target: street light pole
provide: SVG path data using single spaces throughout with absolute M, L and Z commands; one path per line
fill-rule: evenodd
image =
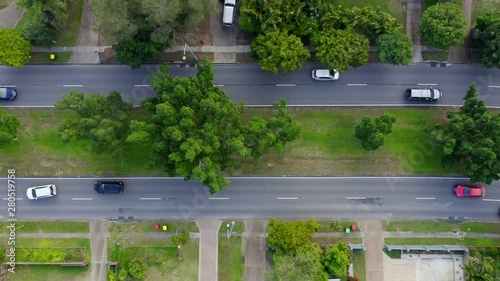
M 188 45 L 189 44 L 185 43 L 184 48 L 183 60 L 186 60 L 186 48 L 188 48 L 191 53 L 196 60 L 197 62 L 198 60 L 196 56 L 192 50 Z

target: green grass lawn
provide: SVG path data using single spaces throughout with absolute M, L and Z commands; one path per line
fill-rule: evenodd
M 50 59 L 50 53 L 31 53 L 31 58 L 29 63 L 58 63 L 67 62 L 70 60 L 72 53 L 70 52 L 55 52 L 55 59 L 53 60 Z
M 80 247 L 85 248 L 85 261 L 90 262 L 91 260 L 91 255 L 90 240 L 85 238 L 60 238 L 54 239 L 26 238 L 16 238 L 16 248 L 37 247 L 52 247 L 56 248 L 73 247 Z M 2 239 L 0 242 L 0 246 L 7 247 L 7 239 Z
M 351 252 L 351 256 L 354 268 L 354 276 L 358 277 L 360 281 L 366 281 L 366 268 L 365 255 L 365 251 L 359 250 L 355 250 Z
M 235 175 L 308 175 L 312 176 L 353 175 L 462 175 L 459 169 L 448 170 L 441 167 L 441 155 L 438 147 L 431 143 L 428 136 L 422 129 L 445 120 L 446 109 L 424 108 L 331 108 L 324 109 L 289 108 L 288 112 L 302 127 L 301 138 L 287 145 L 283 153 L 279 154 L 273 150 L 263 156 L 259 160 L 247 159 L 242 160 L 242 169 L 236 171 Z M 74 116 L 71 112 L 59 111 L 52 109 L 9 109 L 4 110 L 17 116 L 22 123 L 18 131 L 18 142 L 8 145 L 2 149 L 2 160 L 17 170 L 17 176 L 59 176 L 147 175 L 156 176 L 165 174 L 158 170 L 146 170 L 148 150 L 138 146 L 128 146 L 129 155 L 121 161 L 117 161 L 109 153 L 94 155 L 87 150 L 88 141 L 80 141 L 62 144 L 58 136 L 58 127 L 67 117 Z M 390 112 L 397 116 L 397 120 L 393 127 L 393 132 L 386 136 L 384 147 L 368 153 L 353 136 L 354 128 L 365 115 L 376 117 L 386 112 Z M 247 109 L 243 117 L 248 118 L 254 115 L 269 117 L 273 112 L 269 109 Z M 142 118 L 147 114 L 139 109 L 132 114 Z
M 6 281 L 56 281 L 81 280 L 90 280 L 90 266 L 80 267 L 74 267 L 54 265 L 17 265 L 15 274 L 7 272 L 5 276 L 6 276 Z
M 218 281 L 243 281 L 244 264 L 244 260 L 242 254 L 242 237 L 231 236 L 229 239 L 220 237 L 218 244 Z
M 336 5 L 340 5 L 350 7 L 363 7 L 367 6 L 380 7 L 382 11 L 390 14 L 396 18 L 403 26 L 404 29 L 406 25 L 406 17 L 405 19 L 406 12 L 403 5 L 407 2 L 404 0 L 352 0 L 348 1 L 340 0 L 328 0 Z
M 346 228 L 351 228 L 352 225 L 355 225 L 357 227 L 357 231 L 360 231 L 359 227 L 355 221 L 339 221 L 341 224 L 343 228 L 343 230 L 339 231 L 334 231 L 330 226 L 331 223 L 335 221 L 336 220 L 318 220 L 317 223 L 321 226 L 318 232 L 344 232 Z
M 390 221 L 385 231 L 404 231 L 427 232 L 438 232 L 461 231 L 479 233 L 500 233 L 500 223 L 491 223 L 475 222 L 459 224 L 456 224 L 444 222 L 420 221 Z
M 348 242 L 352 244 L 361 244 L 363 243 L 363 239 L 361 238 L 351 238 L 333 237 L 313 237 L 312 240 L 312 242 L 317 243 L 321 245 L 333 245 L 339 242 Z
M 425 61 L 431 60 L 432 61 L 437 61 L 442 62 L 447 61 L 448 57 L 448 51 L 436 51 L 438 52 L 432 51 L 422 51 L 421 53 L 424 60 Z
M 401 251 L 399 250 L 387 251 L 389 250 L 383 249 L 384 253 L 389 257 L 392 259 L 401 259 Z
M 167 232 L 176 232 L 179 228 L 179 231 L 183 230 L 183 229 L 189 232 L 200 232 L 195 222 L 171 221 L 166 222 L 164 221 L 142 221 L 144 222 L 122 223 L 114 222 L 110 224 L 110 231 L 116 230 L 117 231 L 126 231 L 132 228 L 139 232 L 155 232 L 154 226 L 158 223 L 160 230 L 158 231 L 162 231 L 164 225 L 167 226 Z
M 478 238 L 466 238 L 462 239 L 448 238 L 385 238 L 385 244 L 392 245 L 451 245 L 474 246 L 496 246 L 500 245 L 500 239 Z
M 0 0 L 0 10 L 5 8 L 14 0 Z
M 16 233 L 66 233 L 89 233 L 89 223 L 87 222 L 56 221 L 40 221 L 34 222 L 18 221 L 16 224 Z M 0 222 L 1 233 L 8 233 L 9 231 L 6 226 L 10 224 L 6 222 Z
M 232 231 L 234 233 L 238 233 L 240 234 L 244 232 L 245 230 L 245 226 L 243 221 L 235 221 L 235 224 Z M 219 229 L 219 233 L 224 234 L 228 233 L 227 232 L 227 224 L 229 224 L 231 228 L 231 222 L 233 221 L 223 221 Z
M 498 0 L 473 0 L 472 9 L 471 23 L 471 27 L 473 27 L 475 23 L 477 17 L 480 16 L 484 15 L 489 12 L 497 16 L 498 17 L 500 17 L 500 6 Z

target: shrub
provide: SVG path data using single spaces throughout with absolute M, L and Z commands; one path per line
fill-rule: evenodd
M 122 267 L 119 271 L 118 278 L 119 281 L 123 281 L 126 280 L 126 279 L 128 275 L 128 270 L 126 268 Z
M 108 281 L 116 281 L 116 275 L 114 270 L 108 270 Z
M 175 244 L 178 245 L 182 245 L 186 244 L 189 239 L 189 234 L 185 229 L 181 230 L 181 234 L 177 235 L 171 237 L 171 241 Z
M 335 221 L 330 224 L 330 228 L 334 231 L 343 231 L 343 226 L 341 222 L 339 221 Z

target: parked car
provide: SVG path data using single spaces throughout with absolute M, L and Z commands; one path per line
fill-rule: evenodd
M 438 89 L 435 89 L 431 87 L 432 88 L 414 89 L 407 89 L 406 92 L 406 97 L 408 100 L 429 101 L 435 101 L 439 100 L 442 96 L 442 91 Z
M 331 81 L 338 80 L 339 78 L 339 73 L 337 70 L 333 69 L 332 70 L 326 69 L 316 69 L 312 70 L 312 79 L 318 81 Z
M 15 100 L 17 96 L 17 92 L 14 88 L 6 87 L 0 87 L 0 100 Z
M 234 25 L 234 21 L 236 6 L 236 0 L 225 0 L 224 3 L 223 16 L 222 20 L 223 26 L 228 27 L 233 27 Z
M 26 193 L 27 197 L 31 200 L 36 200 L 44 198 L 52 197 L 56 195 L 57 195 L 57 189 L 55 185 L 53 184 L 47 184 L 49 185 L 37 186 L 36 186 L 28 188 Z
M 122 193 L 124 190 L 124 185 L 122 181 L 96 181 L 94 184 L 94 191 L 97 193 Z
M 454 189 L 455 194 L 460 197 L 484 197 L 486 192 L 485 188 L 483 186 L 479 186 L 463 184 L 464 185 L 457 185 Z

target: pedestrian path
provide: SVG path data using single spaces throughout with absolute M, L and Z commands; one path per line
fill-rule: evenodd
M 198 277 L 199 281 L 217 281 L 218 275 L 218 236 L 221 221 L 214 221 L 209 220 L 205 221 L 196 221 L 200 233 L 199 252 L 199 272 Z

